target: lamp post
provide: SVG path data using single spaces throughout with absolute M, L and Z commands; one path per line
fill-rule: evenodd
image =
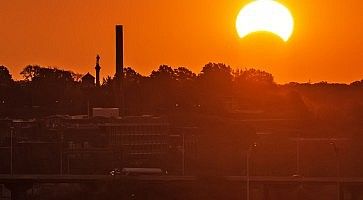
M 69 154 L 67 154 L 67 168 L 68 176 L 70 173 L 70 163 Z
M 182 174 L 184 177 L 185 173 L 185 133 L 183 133 L 182 136 L 182 149 L 183 147 L 182 152 Z
M 339 153 L 339 150 L 335 141 L 333 140 L 331 140 L 330 143 L 330 145 L 332 145 L 334 150 L 336 161 L 336 176 L 337 180 L 336 184 L 337 190 L 337 200 L 340 200 L 341 191 L 340 190 L 340 186 L 341 170 L 341 165 Z
M 13 141 L 14 127 L 10 127 L 10 174 L 13 175 Z
M 301 133 L 302 132 L 298 131 L 296 141 L 296 174 L 292 176 L 299 177 L 303 176 L 302 175 L 301 170 L 300 164 L 301 165 L 300 159 L 301 155 L 301 150 L 300 149 L 302 137 L 301 139 Z M 303 186 L 303 184 L 301 183 L 299 183 L 299 187 L 297 193 L 297 198 L 300 199 L 301 194 Z
M 301 137 L 299 132 L 297 139 L 296 148 L 296 175 L 300 175 L 300 141 Z
M 60 134 L 60 146 L 59 144 L 60 152 L 60 175 L 63 175 L 63 139 L 64 141 L 63 131 L 61 131 Z
M 300 137 L 298 137 L 296 141 L 296 175 L 300 175 Z
M 246 156 L 246 199 L 249 200 L 250 200 L 250 159 L 253 148 L 255 148 L 257 145 L 257 143 L 255 142 L 249 146 Z

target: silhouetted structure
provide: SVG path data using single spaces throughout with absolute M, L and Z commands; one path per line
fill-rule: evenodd
M 116 25 L 116 76 L 118 79 L 122 79 L 123 77 L 123 26 L 121 25 Z
M 98 54 L 96 57 L 96 64 L 95 68 L 96 72 L 96 86 L 99 87 L 100 87 L 100 70 L 101 68 L 99 64 L 100 57 Z
M 112 169 L 129 167 L 142 168 L 148 167 L 164 169 L 170 175 L 195 175 L 200 177 L 221 176 L 240 176 L 237 181 L 245 181 L 243 175 L 251 174 L 251 182 L 282 182 L 293 185 L 301 180 L 320 183 L 346 183 L 363 183 L 362 173 L 363 162 L 360 158 L 363 152 L 361 145 L 362 138 L 363 100 L 363 81 L 357 81 L 351 84 L 307 83 L 302 84 L 296 83 L 281 85 L 275 83 L 272 74 L 255 69 L 235 70 L 224 63 L 207 63 L 197 75 L 185 67 L 173 68 L 164 64 L 147 76 L 142 76 L 130 67 L 124 68 L 123 59 L 123 25 L 116 25 L 116 68 L 115 77 L 106 77 L 101 87 L 100 78 L 100 55 L 96 56 L 95 77 L 89 73 L 82 75 L 53 67 L 43 67 L 36 65 L 27 65 L 21 73 L 25 80 L 14 82 L 8 69 L 0 65 L 0 174 L 31 175 L 57 174 L 62 176 L 49 181 L 63 181 L 69 175 L 101 175 L 107 180 L 113 178 L 107 175 Z M 16 196 L 19 191 L 26 195 L 25 185 L 16 185 L 6 185 Z M 87 176 L 73 176 L 78 181 L 85 181 Z M 221 189 L 229 185 L 217 184 Z M 181 177 L 174 180 L 183 181 L 185 177 Z M 168 181 L 169 176 L 160 178 Z M 268 196 L 270 192 L 260 191 Z M 259 189 L 267 190 L 265 185 Z
M 93 87 L 95 82 L 95 77 L 93 76 L 89 73 L 88 73 L 82 77 L 82 85 L 85 87 Z
M 120 112 L 121 116 L 124 116 L 125 111 L 124 104 L 125 104 L 124 99 L 124 88 L 123 81 L 124 83 L 123 61 L 124 60 L 123 56 L 123 26 L 121 25 L 116 25 L 116 72 L 115 76 L 116 82 L 116 102 L 119 108 L 120 108 Z

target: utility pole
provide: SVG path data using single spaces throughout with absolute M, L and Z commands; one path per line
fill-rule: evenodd
M 67 154 L 67 167 L 68 175 L 70 175 L 70 163 L 69 154 Z
M 185 133 L 183 133 L 182 136 L 182 148 L 183 146 L 182 153 L 182 174 L 184 177 L 185 173 Z
M 257 146 L 257 143 L 253 143 L 253 144 L 249 146 L 246 157 L 246 199 L 249 200 L 250 200 L 250 159 L 253 148 Z
M 88 94 L 88 95 L 87 99 L 88 97 L 87 104 L 87 116 L 89 120 L 90 118 L 90 94 Z
M 301 165 L 300 161 L 301 157 L 300 159 L 301 155 L 300 157 L 301 152 L 300 148 L 301 144 L 301 132 L 299 131 L 297 135 L 296 142 L 296 174 L 298 177 L 302 176 L 301 169 L 300 165 Z M 299 183 L 299 187 L 297 192 L 297 196 L 299 200 L 302 192 L 303 184 L 301 183 Z
M 250 160 L 250 156 L 251 152 L 250 154 L 251 149 L 249 149 L 247 153 L 246 160 L 246 199 L 249 200 L 250 200 L 250 171 L 249 167 L 250 163 L 249 164 Z
M 13 137 L 14 127 L 11 127 L 10 130 L 10 174 L 13 175 Z
M 296 175 L 300 175 L 300 144 L 301 136 L 299 131 L 298 136 L 296 142 Z
M 341 176 L 341 163 L 340 161 L 339 150 L 335 141 L 332 140 L 330 143 L 333 147 L 335 153 L 336 161 L 336 178 L 337 180 L 336 184 L 337 190 L 337 200 L 340 200 L 341 194 L 340 182 Z
M 63 173 L 63 130 L 61 130 L 60 133 L 60 147 L 59 145 L 60 151 L 60 175 L 64 174 Z

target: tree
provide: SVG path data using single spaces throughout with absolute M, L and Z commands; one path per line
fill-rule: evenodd
M 248 69 L 240 70 L 238 69 L 234 71 L 234 95 L 238 101 L 239 105 L 244 105 L 245 109 L 253 109 L 264 110 L 268 109 L 272 107 L 276 107 L 274 100 L 279 99 L 275 96 L 276 92 L 272 90 L 277 88 L 273 77 L 270 73 L 260 70 L 255 69 Z
M 160 112 L 169 111 L 175 107 L 176 101 L 175 103 L 176 96 L 175 98 L 176 89 L 175 91 L 177 81 L 176 80 L 173 68 L 169 66 L 165 65 L 161 65 L 156 71 L 152 71 L 149 77 L 143 83 L 143 94 L 150 100 L 144 103 L 154 111 L 162 111 Z
M 128 67 L 124 69 L 124 76 L 125 80 L 128 84 L 133 83 L 140 83 L 141 79 L 143 78 L 143 76 L 130 67 Z
M 363 80 L 359 80 L 361 81 L 355 81 L 350 84 L 350 86 L 357 87 L 362 87 L 363 85 Z
M 199 78 L 202 82 L 204 89 L 208 91 L 214 91 L 220 94 L 224 94 L 229 93 L 227 92 L 231 90 L 233 75 L 232 77 L 232 71 L 231 67 L 226 65 L 222 63 L 208 63 L 208 64 L 204 66 L 200 74 L 199 73 Z
M 275 85 L 274 80 L 273 75 L 264 71 L 253 69 L 247 69 L 245 70 L 236 70 L 236 72 L 234 74 L 235 78 L 235 82 L 238 84 L 248 84 L 267 85 L 265 86 L 271 85 Z
M 13 81 L 12 77 L 8 69 L 4 66 L 0 66 L 0 85 L 9 86 Z
M 136 115 L 141 113 L 140 112 L 142 106 L 139 106 L 144 104 L 145 98 L 143 98 L 142 85 L 144 78 L 143 76 L 130 67 L 128 67 L 124 69 L 124 85 L 123 90 L 124 88 L 124 94 L 126 114 Z
M 174 70 L 174 75 L 177 81 L 181 82 L 186 81 L 194 80 L 196 78 L 196 74 L 194 73 L 190 70 L 184 67 L 180 67 Z
M 79 75 L 71 71 L 61 70 L 57 68 L 54 68 L 50 67 L 46 68 L 36 65 L 29 65 L 24 68 L 20 74 L 24 77 L 24 80 L 31 81 L 59 81 L 72 82 L 76 80 L 74 79 L 78 79 Z
M 83 77 L 83 75 L 78 73 L 73 73 L 72 71 L 72 77 L 74 81 L 79 82 L 80 82 L 82 77 Z
M 24 77 L 24 80 L 30 81 L 38 74 L 41 67 L 37 65 L 27 65 L 22 71 L 20 74 Z
M 199 97 L 199 101 L 206 110 L 214 112 L 220 112 L 224 110 L 224 106 L 227 99 L 231 97 L 232 93 L 232 79 L 233 81 L 232 71 L 231 67 L 226 65 L 222 63 L 209 63 L 204 66 L 201 72 L 198 76 L 198 82 L 197 82 L 199 90 L 200 95 Z
M 24 86 L 24 95 L 27 94 L 27 98 L 31 99 L 29 103 L 31 107 L 36 107 L 43 110 L 47 113 L 71 112 L 69 109 L 73 107 L 72 105 L 83 105 L 83 99 L 82 95 L 79 91 L 78 82 L 74 81 L 74 78 L 77 77 L 73 72 L 56 68 L 50 67 L 46 68 L 36 65 L 28 65 L 23 69 L 21 73 L 23 76 L 26 84 Z
M 180 67 L 176 69 L 174 69 L 174 74 L 176 82 L 175 90 L 176 100 L 176 104 L 179 110 L 183 110 L 183 111 L 192 109 L 197 103 L 196 98 L 197 93 L 196 90 L 196 77 L 197 77 L 195 73 L 185 67 Z
M 14 91 L 12 90 L 14 85 L 13 82 L 12 77 L 8 69 L 4 66 L 0 66 L 0 111 L 1 115 L 5 114 L 5 116 L 7 112 L 5 110 L 9 111 L 9 108 L 11 108 L 12 98 Z
M 165 65 L 161 65 L 157 71 L 152 71 L 151 75 L 150 73 L 150 78 L 155 79 L 157 79 L 161 81 L 170 81 L 175 80 L 175 76 L 174 71 L 170 66 Z
M 107 78 L 103 78 L 102 85 L 104 87 L 112 87 L 113 81 L 113 79 L 109 76 L 105 77 Z

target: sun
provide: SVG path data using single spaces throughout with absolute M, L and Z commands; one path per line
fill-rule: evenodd
M 292 16 L 289 10 L 283 5 L 274 0 L 255 0 L 242 8 L 237 17 L 236 24 L 236 28 L 239 36 L 242 38 L 252 33 L 262 31 L 266 31 L 275 34 L 280 37 L 283 41 L 287 42 L 291 36 L 293 32 L 294 26 L 294 21 Z

